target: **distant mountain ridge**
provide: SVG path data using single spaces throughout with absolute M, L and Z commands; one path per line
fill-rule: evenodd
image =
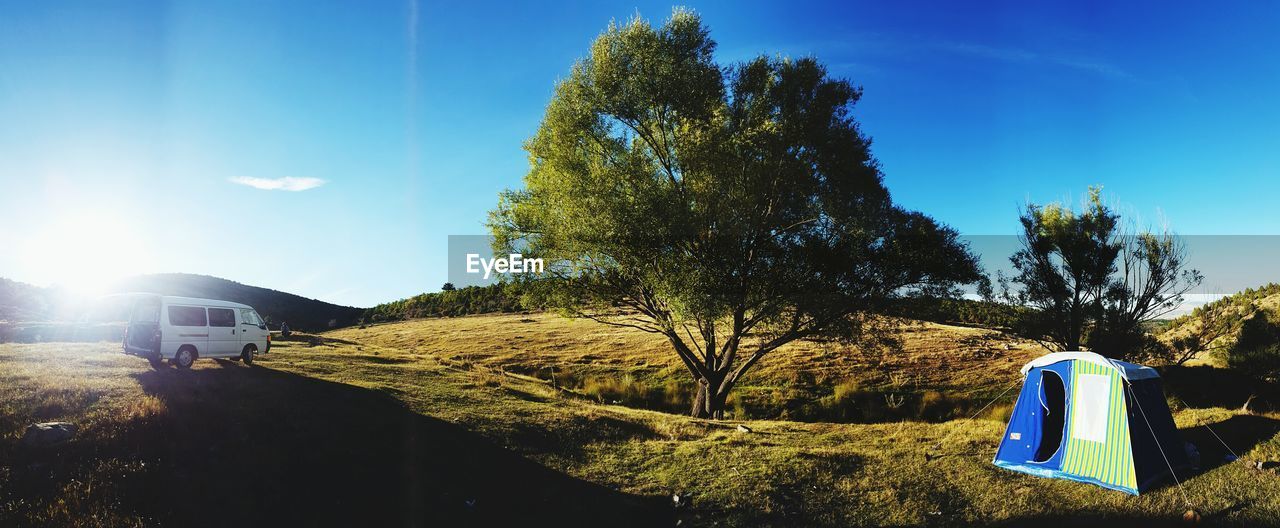
M 112 287 L 112 293 L 142 292 L 169 295 L 218 299 L 248 304 L 253 307 L 274 325 L 287 321 L 291 328 L 303 330 L 320 330 L 357 324 L 365 311 L 361 308 L 343 306 L 272 289 L 247 285 L 226 279 L 211 276 L 177 273 L 138 275 L 122 280 Z
M 52 309 L 52 301 L 54 297 L 49 289 L 0 277 L 0 321 L 17 321 L 38 320 L 46 318 Z
M 165 273 L 134 276 L 116 282 L 107 289 L 107 293 L 147 293 L 226 300 L 251 305 L 274 326 L 286 321 L 293 329 L 315 331 L 357 324 L 365 312 L 363 308 L 343 306 L 267 288 L 252 286 L 213 276 L 179 273 Z M 50 288 L 43 288 L 6 279 L 0 279 L 0 319 L 21 321 L 52 317 L 58 308 L 60 292 Z

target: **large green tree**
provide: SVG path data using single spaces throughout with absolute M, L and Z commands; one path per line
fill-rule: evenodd
M 622 25 L 611 24 L 557 87 L 538 131 L 526 144 L 531 166 L 523 190 L 505 192 L 489 221 L 500 250 L 518 249 L 548 261 L 547 299 L 573 314 L 664 335 L 696 384 L 692 415 L 721 417 L 728 393 L 760 359 L 790 341 L 809 337 L 865 338 L 867 321 L 890 300 L 915 294 L 946 295 L 977 278 L 976 261 L 954 231 L 923 215 L 893 205 L 878 166 L 850 111 L 861 92 L 845 80 L 832 79 L 816 60 L 763 57 L 723 67 L 713 60 L 714 43 L 697 15 L 678 9 L 660 28 L 638 18 Z

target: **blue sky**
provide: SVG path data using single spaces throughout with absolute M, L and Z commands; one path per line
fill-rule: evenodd
M 439 288 L 445 280 L 447 235 L 479 233 L 500 189 L 519 186 L 528 164 L 521 145 L 536 127 L 554 85 L 609 21 L 639 14 L 658 23 L 670 14 L 672 2 L 497 5 L 423 2 L 0 2 L 0 243 L 0 276 L 41 284 L 89 286 L 125 273 L 178 271 L 209 274 L 360 307 Z M 1104 184 L 1109 197 L 1146 223 L 1165 222 L 1184 234 L 1280 234 L 1280 218 L 1273 205 L 1280 186 L 1280 8 L 1261 2 L 1231 4 L 1233 11 L 1205 4 L 1009 3 L 686 3 L 702 15 L 725 63 L 767 54 L 812 55 L 866 90 L 855 113 L 870 136 L 894 198 L 971 234 L 1013 234 L 1019 204 L 1079 198 L 1089 184 Z

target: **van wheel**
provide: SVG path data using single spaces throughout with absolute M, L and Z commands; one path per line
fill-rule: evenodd
M 251 344 L 245 347 L 242 352 L 240 359 L 247 365 L 252 365 L 254 361 L 254 357 L 257 352 L 256 346 Z
M 173 364 L 180 368 L 187 369 L 191 367 L 196 357 L 196 350 L 192 347 L 188 346 L 184 346 L 177 351 L 173 360 Z

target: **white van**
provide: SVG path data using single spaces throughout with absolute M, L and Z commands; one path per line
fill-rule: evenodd
M 270 334 L 265 323 L 253 308 L 243 304 L 218 300 L 144 294 L 136 296 L 133 302 L 123 344 L 124 352 L 146 358 L 157 368 L 165 358 L 180 368 L 189 368 L 197 358 L 226 358 L 238 360 L 251 364 L 256 354 L 269 352 L 270 346 Z

